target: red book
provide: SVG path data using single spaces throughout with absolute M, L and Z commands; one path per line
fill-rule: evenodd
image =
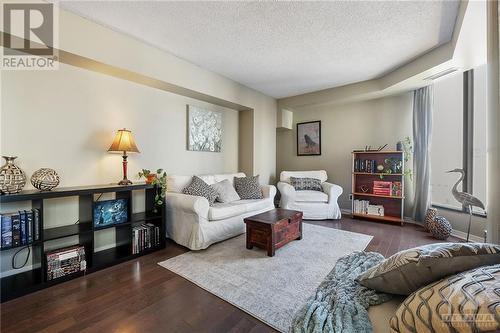
M 392 182 L 384 181 L 374 181 L 373 183 L 373 187 L 376 188 L 388 188 L 390 190 L 392 186 Z

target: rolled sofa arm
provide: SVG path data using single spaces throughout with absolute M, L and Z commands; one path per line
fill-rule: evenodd
M 280 205 L 280 207 L 285 208 L 287 208 L 289 204 L 293 204 L 294 201 L 295 203 L 296 192 L 294 188 L 294 187 L 287 183 L 283 182 L 278 182 L 277 186 L 281 196 Z
M 194 213 L 203 218 L 207 219 L 208 217 L 209 204 L 207 199 L 205 197 L 189 195 L 180 193 L 171 192 L 167 192 L 166 201 L 167 209 L 180 210 L 189 213 Z
M 343 188 L 338 185 L 326 182 L 322 183 L 323 192 L 329 195 L 329 202 L 337 202 L 338 197 L 343 193 Z
M 276 191 L 277 193 L 276 187 L 273 185 L 262 185 L 261 188 L 262 193 L 264 198 L 269 198 L 272 200 L 274 200 L 275 195 L 276 197 Z

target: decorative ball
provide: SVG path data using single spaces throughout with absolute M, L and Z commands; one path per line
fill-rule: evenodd
M 48 168 L 41 168 L 33 173 L 31 177 L 31 184 L 36 188 L 41 191 L 49 191 L 59 185 L 60 179 L 56 171 L 52 169 Z
M 429 230 L 433 237 L 440 240 L 444 240 L 448 238 L 451 234 L 452 230 L 452 227 L 449 221 L 444 217 L 440 216 L 436 216 L 432 222 L 429 226 Z
M 424 222 L 424 229 L 427 231 L 429 231 L 429 226 L 435 218 L 436 217 L 438 212 L 437 209 L 433 208 L 428 208 L 430 209 L 427 209 Z

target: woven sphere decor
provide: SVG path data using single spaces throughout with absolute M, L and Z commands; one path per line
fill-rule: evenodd
M 437 215 L 438 212 L 437 209 L 433 208 L 428 208 L 430 209 L 427 209 L 425 218 L 424 223 L 424 229 L 427 231 L 429 231 L 429 226 Z
M 436 216 L 432 222 L 429 226 L 429 230 L 433 237 L 440 240 L 444 240 L 448 238 L 451 234 L 452 230 L 452 227 L 449 221 L 444 217 L 440 216 Z
M 59 185 L 60 179 L 56 171 L 52 169 L 48 168 L 41 168 L 33 173 L 31 177 L 31 184 L 36 188 L 41 191 L 49 191 Z
M 6 164 L 3 165 L 0 169 L 0 192 L 4 194 L 14 194 L 20 192 L 26 183 L 26 177 L 24 173 L 18 166 L 14 164 L 14 160 L 18 157 L 10 156 L 1 156 L 6 160 Z

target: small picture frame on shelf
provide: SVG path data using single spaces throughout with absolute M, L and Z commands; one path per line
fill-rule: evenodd
M 321 121 L 312 121 L 308 122 L 297 123 L 297 156 L 310 156 L 321 155 Z

